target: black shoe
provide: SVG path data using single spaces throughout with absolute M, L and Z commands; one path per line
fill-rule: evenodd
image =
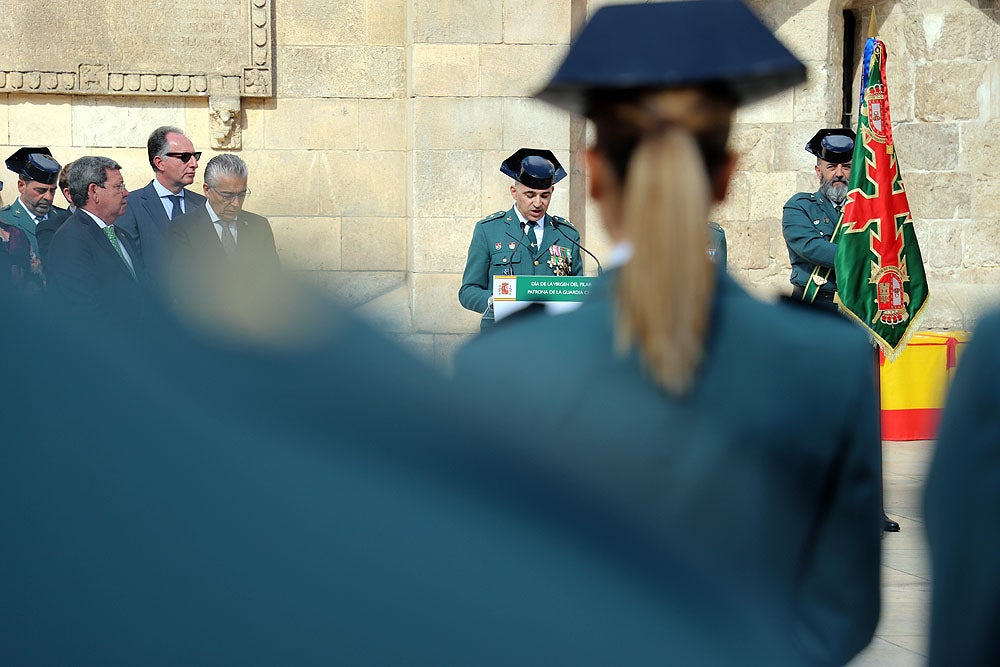
M 883 512 L 882 521 L 882 528 L 883 532 L 900 532 L 900 527 L 899 523 L 891 519 Z

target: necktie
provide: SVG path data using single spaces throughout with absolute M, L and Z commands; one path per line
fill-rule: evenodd
M 108 239 L 115 250 L 127 267 L 134 278 L 136 277 L 134 270 L 126 259 L 116 235 L 113 226 L 106 226 L 103 230 Z
M 528 239 L 532 252 L 536 252 L 538 243 L 537 238 L 535 232 L 535 223 L 529 221 L 525 223 L 526 232 Z
M 221 240 L 223 247 L 227 254 L 231 256 L 235 253 L 236 247 L 236 240 L 231 231 L 229 222 L 221 219 L 218 222 L 221 228 Z
M 167 197 L 170 201 L 172 205 L 170 215 L 170 219 L 173 220 L 174 219 L 183 213 L 181 205 L 181 196 L 177 195 L 168 195 Z

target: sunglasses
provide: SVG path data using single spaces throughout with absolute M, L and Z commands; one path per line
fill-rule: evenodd
M 179 159 L 181 162 L 186 163 L 191 160 L 192 156 L 196 161 L 201 159 L 202 151 L 197 151 L 195 152 L 168 152 L 164 154 L 167 156 Z

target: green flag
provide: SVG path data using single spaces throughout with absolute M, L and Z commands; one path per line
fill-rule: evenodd
M 928 300 L 928 288 L 921 255 L 910 215 L 910 210 L 893 143 L 888 92 L 886 84 L 886 46 L 876 38 L 870 38 L 866 46 L 862 74 L 861 103 L 851 170 L 850 187 L 841 219 L 833 238 L 837 245 L 835 268 L 841 310 L 865 327 L 890 360 L 898 356 L 914 332 L 923 307 Z

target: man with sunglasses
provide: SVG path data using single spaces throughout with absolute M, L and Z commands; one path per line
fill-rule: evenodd
M 162 273 L 167 247 L 168 228 L 174 219 L 205 204 L 205 196 L 186 188 L 194 182 L 201 152 L 195 150 L 192 142 L 178 127 L 162 126 L 153 131 L 147 140 L 147 155 L 155 176 L 148 185 L 129 194 L 129 205 L 123 218 L 116 224 L 117 228 L 135 242 L 139 251 L 139 260 L 150 274 L 155 276 Z

